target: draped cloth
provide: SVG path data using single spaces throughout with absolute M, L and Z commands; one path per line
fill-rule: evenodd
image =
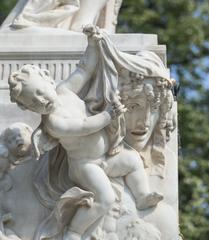
M 115 70 L 119 73 L 121 68 L 128 70 L 131 72 L 139 74 L 145 77 L 160 78 L 166 79 L 168 82 L 173 83 L 170 79 L 169 71 L 166 68 L 160 57 L 153 52 L 145 50 L 142 50 L 137 53 L 137 55 L 134 55 L 122 52 L 117 49 L 110 40 L 107 34 L 104 32 L 99 31 L 98 36 L 96 36 L 102 40 L 99 40 L 100 47 L 100 51 L 103 55 L 104 59 L 113 61 L 112 62 L 113 64 L 117 69 Z M 109 66 L 111 70 L 108 71 L 112 74 L 114 74 L 113 77 L 116 76 L 115 71 L 111 66 L 113 65 L 111 64 Z
M 54 148 L 47 153 L 42 156 L 39 161 L 39 164 L 34 174 L 33 184 L 35 190 L 40 201 L 46 208 L 51 209 L 55 207 L 56 203 L 64 192 L 66 192 L 69 188 L 73 187 L 73 185 L 69 178 L 68 171 L 68 166 L 67 153 L 60 144 Z
M 63 239 L 63 237 L 59 238 L 64 234 L 65 227 L 69 226 L 71 220 L 74 215 L 79 207 L 85 207 L 90 208 L 93 202 L 94 194 L 90 192 L 86 191 L 83 190 L 77 187 L 73 187 L 64 193 L 56 203 L 56 204 L 53 210 L 47 218 L 41 223 L 36 232 L 34 238 L 34 240 L 54 239 Z
M 117 106 L 122 106 L 118 97 L 118 72 L 116 68 L 106 45 L 106 41 L 102 39 L 98 41 L 98 47 L 99 53 L 97 67 L 94 74 L 89 83 L 86 84 L 81 91 L 82 92 L 80 95 L 84 100 L 89 110 L 93 115 L 104 111 L 108 104 L 113 104 L 113 103 Z M 122 141 L 125 136 L 126 130 L 124 114 L 122 114 L 112 121 L 111 124 L 106 127 L 106 131 L 109 137 L 109 145 L 110 147 L 108 153 L 110 155 L 114 155 L 120 151 L 119 147 Z

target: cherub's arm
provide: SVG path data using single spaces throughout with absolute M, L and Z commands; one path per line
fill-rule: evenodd
M 87 117 L 83 119 L 75 118 L 62 118 L 58 116 L 51 116 L 48 122 L 47 123 L 47 128 L 48 128 L 55 134 L 57 139 L 58 138 L 62 136 L 86 136 L 95 133 L 104 128 L 111 122 L 111 115 L 106 111 L 104 111 L 100 113 L 93 116 Z
M 93 37 L 94 34 L 96 30 L 96 28 L 92 26 L 85 26 L 84 31 L 88 37 L 88 45 L 83 57 L 82 58 L 78 66 L 74 72 L 67 79 L 63 81 L 57 86 L 57 90 L 61 90 L 67 88 L 76 93 L 76 94 L 79 93 L 82 88 L 90 79 L 95 71 L 98 60 L 97 39 Z

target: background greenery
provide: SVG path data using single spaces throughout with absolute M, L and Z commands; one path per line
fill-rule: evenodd
M 124 0 L 119 18 L 118 32 L 153 33 L 158 35 L 160 44 L 166 44 L 168 51 L 168 64 L 171 69 L 172 76 L 180 83 L 181 87 L 178 99 L 179 105 L 179 119 L 180 147 L 179 151 L 180 155 L 179 169 L 180 187 L 180 227 L 185 239 L 192 240 L 209 240 L 209 162 L 208 160 L 209 152 L 209 78 L 208 74 L 209 70 L 209 0 Z M 1 23 L 17 0 L 0 0 L 0 21 Z

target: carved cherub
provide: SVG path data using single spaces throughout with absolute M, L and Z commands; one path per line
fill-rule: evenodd
M 17 164 L 21 162 L 26 161 L 34 157 L 33 150 L 32 151 L 31 136 L 33 131 L 31 127 L 24 123 L 22 123 L 18 122 L 13 124 L 7 128 L 5 130 L 3 134 L 3 138 L 5 146 L 8 148 L 9 152 L 9 158 L 11 163 L 16 164 Z
M 34 66 L 25 65 L 20 71 L 13 74 L 10 80 L 10 85 L 11 95 L 14 100 L 25 107 L 42 115 L 43 130 L 52 137 L 58 140 L 68 153 L 69 177 L 77 184 L 83 188 L 92 191 L 95 195 L 95 201 L 91 208 L 79 208 L 72 220 L 69 229 L 68 235 L 73 239 L 80 239 L 82 234 L 86 231 L 88 227 L 107 212 L 115 200 L 115 195 L 107 175 L 113 177 L 126 176 L 126 182 L 136 199 L 138 208 L 142 209 L 154 206 L 163 198 L 160 194 L 149 192 L 148 182 L 146 178 L 146 174 L 143 169 L 143 165 L 137 153 L 131 150 L 125 149 L 119 154 L 108 158 L 106 164 L 105 171 L 99 166 L 105 157 L 109 147 L 108 139 L 104 128 L 111 122 L 111 107 L 100 113 L 92 116 L 86 108 L 85 103 L 75 94 L 66 87 L 56 88 L 51 78 L 42 70 Z
M 120 177 L 124 176 L 125 180 L 136 200 L 136 204 L 139 209 L 143 209 L 155 206 L 163 197 L 159 194 L 154 192 L 150 192 L 147 178 L 142 161 L 136 152 L 124 147 L 122 151 L 118 154 L 107 158 L 106 155 L 110 146 L 105 128 L 111 123 L 111 119 L 114 112 L 121 116 L 123 109 L 119 104 L 112 103 L 118 109 L 112 109 L 110 102 L 104 110 L 97 114 L 93 115 L 87 108 L 85 102 L 78 97 L 69 87 L 73 83 L 74 90 L 78 87 L 80 82 L 87 82 L 93 73 L 95 58 L 95 45 L 92 50 L 94 58 L 87 58 L 89 63 L 77 69 L 67 81 L 63 82 L 56 87 L 48 72 L 40 69 L 34 66 L 27 65 L 12 75 L 9 82 L 12 101 L 30 110 L 38 113 L 42 115 L 42 130 L 53 138 L 58 140 L 67 152 L 68 156 L 69 176 L 76 184 L 87 190 L 92 191 L 95 195 L 95 201 L 91 208 L 79 208 L 77 212 L 71 221 L 67 235 L 71 239 L 80 239 L 84 232 L 97 220 L 104 215 L 111 207 L 115 200 L 115 195 L 108 177 Z M 106 159 L 106 163 L 103 170 L 100 166 Z M 92 48 L 92 41 L 90 45 Z

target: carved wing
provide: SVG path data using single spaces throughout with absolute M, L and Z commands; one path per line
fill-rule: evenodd
M 58 141 L 58 140 L 52 137 L 43 130 L 42 125 L 41 123 L 38 128 L 33 132 L 32 137 L 32 143 L 34 148 L 35 156 L 37 160 L 41 157 L 39 156 L 47 152 L 57 146 L 59 142 Z

